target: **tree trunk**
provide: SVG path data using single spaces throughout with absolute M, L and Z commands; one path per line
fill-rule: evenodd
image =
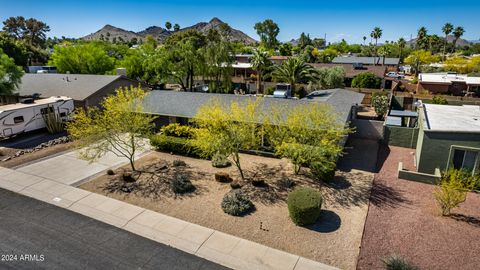
M 261 72 L 259 71 L 257 71 L 257 94 L 259 94 L 261 90 Z
M 233 156 L 232 158 L 236 166 L 239 171 L 240 175 L 243 181 L 245 179 L 242 168 L 241 167 L 239 154 L 237 151 Z
M 447 59 L 446 58 L 446 48 L 448 35 L 446 35 L 445 38 L 443 52 L 443 60 Z

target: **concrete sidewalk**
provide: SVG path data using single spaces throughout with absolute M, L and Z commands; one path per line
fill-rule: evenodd
M 71 153 L 67 153 L 59 159 L 53 158 L 15 170 L 0 168 L 0 187 L 9 190 L 67 209 L 126 230 L 136 234 L 173 247 L 228 267 L 236 269 L 279 269 L 292 270 L 315 269 L 338 269 L 305 258 L 278 250 L 191 223 L 142 208 L 101 195 L 70 186 L 68 183 L 74 183 L 80 181 L 82 176 L 89 177 L 86 172 L 80 172 L 85 165 L 90 175 L 103 171 L 111 165 L 117 165 L 117 160 L 108 158 L 90 168 L 91 165 L 82 164 L 81 160 L 75 161 L 68 165 L 69 161 L 76 159 Z M 80 175 L 69 173 L 67 178 L 61 175 L 66 173 L 67 168 L 74 168 Z M 63 164 L 57 164 L 63 160 Z

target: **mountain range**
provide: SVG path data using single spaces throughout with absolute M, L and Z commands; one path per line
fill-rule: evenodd
M 175 32 L 158 26 L 151 26 L 141 31 L 137 32 L 130 31 L 107 24 L 99 30 L 83 37 L 80 39 L 87 40 L 130 41 L 133 39 L 140 41 L 145 39 L 147 35 L 151 35 L 160 42 L 162 42 Z M 211 29 L 220 30 L 221 25 L 225 23 L 216 17 L 207 22 L 200 22 L 194 25 L 180 29 L 179 31 L 186 31 L 192 29 L 199 31 L 201 33 L 206 34 Z M 232 41 L 238 41 L 247 44 L 251 44 L 256 42 L 256 40 L 239 30 L 232 28 L 231 30 L 229 39 Z

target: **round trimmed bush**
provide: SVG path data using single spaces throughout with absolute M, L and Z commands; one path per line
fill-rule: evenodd
M 212 160 L 211 162 L 213 167 L 219 168 L 223 168 L 231 166 L 231 163 L 224 154 L 217 153 L 213 155 Z
M 335 168 L 328 164 L 329 165 L 325 165 L 322 163 L 318 162 L 314 162 L 309 166 L 314 179 L 321 181 L 325 183 L 329 183 L 333 181 L 335 174 Z
M 290 217 L 295 224 L 301 226 L 315 223 L 320 215 L 321 210 L 322 198 L 321 193 L 311 188 L 301 187 L 289 193 L 287 201 L 288 208 Z
M 112 169 L 108 169 L 107 171 L 107 175 L 115 175 L 115 173 Z
M 253 210 L 254 206 L 247 196 L 240 190 L 236 189 L 226 193 L 222 201 L 221 206 L 224 212 L 230 215 L 235 216 L 240 216 L 244 215 L 252 210 Z
M 187 175 L 183 174 L 177 174 L 174 179 L 170 182 L 170 187 L 172 191 L 176 194 L 182 194 L 192 192 L 195 190 L 195 187 L 188 178 Z

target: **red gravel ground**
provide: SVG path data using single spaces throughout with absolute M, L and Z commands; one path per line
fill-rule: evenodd
M 406 164 L 413 164 L 412 149 L 392 147 L 388 149 L 383 149 L 379 155 L 380 171 L 376 174 L 370 200 L 370 204 L 365 226 L 357 269 L 385 269 L 381 259 L 393 254 L 400 255 L 421 269 L 480 269 L 480 194 L 470 193 L 467 197 L 467 201 L 453 211 L 453 217 L 443 217 L 439 215 L 432 193 L 435 186 L 404 180 L 397 179 L 398 162 L 402 161 Z

